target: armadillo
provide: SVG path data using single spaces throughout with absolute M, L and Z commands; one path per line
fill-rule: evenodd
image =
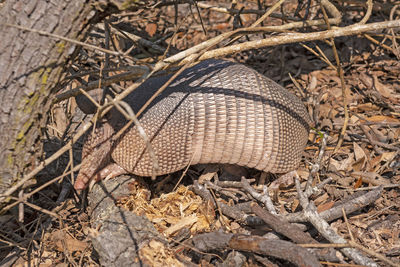
M 159 164 L 156 175 L 163 175 L 180 170 L 189 165 L 204 163 L 223 163 L 234 164 L 274 173 L 285 173 L 295 169 L 298 165 L 307 142 L 311 120 L 303 103 L 294 95 L 278 84 L 254 70 L 244 65 L 223 60 L 206 60 L 185 70 L 165 89 L 138 118 L 149 138 Z M 152 176 L 154 169 L 151 157 L 147 151 L 145 142 L 134 125 L 129 128 L 118 139 L 112 138 L 128 121 L 115 109 L 89 134 L 82 151 L 82 165 L 74 186 L 77 189 L 85 189 L 92 179 L 97 181 L 105 177 L 128 173 L 140 176 Z M 162 76 L 149 79 L 123 100 L 131 106 L 136 113 L 143 105 L 171 76 Z

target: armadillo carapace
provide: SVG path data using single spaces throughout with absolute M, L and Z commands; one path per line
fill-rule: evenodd
M 297 167 L 308 138 L 309 127 L 311 121 L 304 105 L 298 98 L 276 83 L 252 69 L 240 64 L 221 60 L 207 60 L 187 69 L 172 82 L 153 102 L 139 118 L 142 125 L 150 140 L 160 167 L 155 175 L 161 175 L 177 171 L 191 164 L 206 163 L 224 163 L 235 164 L 274 173 L 285 173 Z M 94 133 L 89 134 L 82 153 L 82 166 L 75 185 L 76 190 L 85 188 L 91 179 L 98 180 L 110 174 L 114 176 L 124 173 L 130 173 L 141 176 L 153 176 L 153 163 L 146 149 L 146 143 L 139 134 L 135 126 L 130 127 L 121 137 L 112 142 L 112 136 L 128 122 L 117 110 L 112 110 L 104 120 L 96 126 Z M 123 100 L 136 112 L 170 77 L 170 76 L 151 78 Z

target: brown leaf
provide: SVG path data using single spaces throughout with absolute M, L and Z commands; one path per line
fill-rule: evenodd
M 151 266 L 185 266 L 180 262 L 175 258 L 175 252 L 170 248 L 161 242 L 155 240 L 151 240 L 148 244 L 140 248 L 139 253 L 140 257 L 146 265 Z
M 366 161 L 366 155 L 363 149 L 355 142 L 353 142 L 354 153 L 356 161 L 352 164 L 353 170 L 358 171 L 362 170 L 365 165 Z
M 215 30 L 217 30 L 221 31 L 226 30 L 231 27 L 231 24 L 227 23 L 219 23 L 212 28 Z
M 352 165 L 354 161 L 353 153 L 349 154 L 348 158 L 344 159 L 339 161 L 332 158 L 330 158 L 330 166 L 335 168 L 332 170 L 337 171 L 345 171 L 349 170 Z
M 370 161 L 371 167 L 371 171 L 373 171 L 378 164 L 382 161 L 382 154 L 377 156 L 371 160 Z
M 385 85 L 381 83 L 376 75 L 373 76 L 374 80 L 374 86 L 379 93 L 383 96 L 390 99 L 392 98 L 396 98 L 398 97 L 395 93 L 393 89 L 388 85 Z
M 326 202 L 328 200 L 329 196 L 327 193 L 325 193 L 323 194 L 314 200 L 315 205 L 317 206 L 321 205 L 321 204 Z
M 373 122 L 385 123 L 389 122 L 398 123 L 400 122 L 400 120 L 389 116 L 381 115 L 376 115 L 365 119 L 368 120 L 366 121 Z M 361 120 L 362 122 L 365 120 Z
M 330 201 L 330 202 L 325 203 L 318 206 L 317 208 L 317 212 L 320 213 L 324 211 L 328 210 L 333 207 L 333 206 L 335 203 L 334 201 Z
M 298 207 L 300 204 L 299 200 L 297 198 L 293 200 L 291 207 L 291 211 L 294 212 L 295 212 Z
M 206 166 L 203 172 L 200 176 L 198 180 L 200 184 L 204 184 L 207 181 L 211 181 L 212 178 L 217 174 L 218 168 L 216 165 L 209 165 L 207 166 Z
M 175 222 L 168 228 L 163 231 L 163 234 L 168 237 L 175 233 L 184 228 L 189 228 L 199 220 L 199 218 L 198 217 L 194 215 L 190 215 L 190 216 L 185 217 Z M 208 225 L 204 228 L 206 228 L 210 225 Z
M 360 77 L 359 79 L 362 83 L 363 84 L 369 89 L 372 88 L 373 84 L 373 80 L 370 76 L 365 73 L 360 73 Z
M 366 160 L 367 159 L 363 158 L 362 159 L 355 161 L 352 165 L 354 171 L 358 171 L 362 170 L 366 162 Z
M 354 185 L 354 189 L 360 188 L 363 182 L 364 181 L 360 178 L 358 179 L 357 179 L 356 183 Z
M 363 149 L 355 142 L 353 142 L 354 153 L 355 157 L 356 160 L 360 160 L 361 158 L 365 158 L 366 156 L 366 155 Z
M 148 24 L 147 24 L 145 29 L 147 33 L 148 33 L 150 37 L 153 37 L 156 32 L 157 28 L 157 25 L 154 23 L 150 23 Z
M 280 176 L 280 177 L 272 182 L 269 187 L 270 187 L 271 190 L 276 190 L 279 188 L 285 188 L 290 186 L 294 184 L 294 174 L 291 172 L 290 172 Z
M 350 107 L 350 111 L 358 112 L 371 111 L 376 111 L 380 110 L 380 107 L 369 102 L 367 103 L 359 104 L 356 106 L 352 106 Z
M 55 245 L 57 250 L 61 251 L 65 251 L 63 250 L 66 249 L 70 252 L 79 251 L 83 251 L 88 247 L 88 243 L 86 242 L 80 241 L 72 237 L 63 230 L 58 230 L 52 233 L 51 240 Z
M 330 130 L 330 132 L 333 128 L 332 120 L 327 118 L 326 118 L 322 119 L 322 121 L 320 127 L 321 129 L 326 128 Z

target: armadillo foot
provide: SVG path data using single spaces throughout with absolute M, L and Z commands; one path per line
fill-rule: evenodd
M 129 173 L 117 164 L 115 163 L 111 163 L 104 168 L 98 173 L 99 179 L 95 181 L 98 181 L 102 179 L 108 180 L 109 179 L 114 178 L 120 175 L 127 174 Z
M 90 178 L 85 175 L 80 175 L 75 182 L 74 187 L 77 190 L 82 190 L 88 187 L 88 185 L 92 182 L 97 182 L 103 179 L 108 179 L 116 177 L 120 175 L 127 174 L 129 173 L 121 167 L 115 163 L 111 163 L 104 168 L 98 172 L 91 178 Z

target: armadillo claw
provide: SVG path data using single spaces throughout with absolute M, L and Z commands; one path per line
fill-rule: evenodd
M 79 175 L 77 179 L 74 184 L 74 189 L 77 190 L 82 190 L 86 188 L 90 180 L 86 175 Z
M 120 175 L 127 174 L 128 172 L 121 167 L 115 163 L 111 163 L 101 170 L 95 174 L 92 178 L 88 178 L 88 176 L 84 174 L 80 175 L 78 175 L 76 182 L 75 180 L 74 188 L 77 190 L 81 190 L 85 189 L 89 186 L 91 189 L 95 183 L 103 179 L 108 180 L 108 179 L 116 177 Z
M 101 179 L 108 180 L 108 179 L 116 177 L 120 175 L 127 174 L 129 173 L 117 164 L 115 163 L 111 163 L 104 168 L 97 174 L 99 177 L 98 181 Z

